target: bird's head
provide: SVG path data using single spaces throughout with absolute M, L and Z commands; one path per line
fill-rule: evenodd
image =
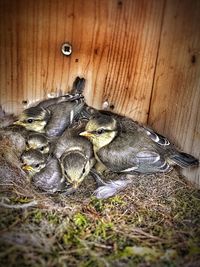
M 24 127 L 28 130 L 30 130 L 38 132 L 44 132 L 44 129 L 50 117 L 50 113 L 49 110 L 47 110 L 41 107 L 32 107 L 23 111 L 18 117 L 18 119 L 14 124 L 23 126 Z
M 31 149 L 29 150 L 24 152 L 21 157 L 21 160 L 23 164 L 22 167 L 23 170 L 27 172 L 30 177 L 34 176 L 34 175 L 42 170 L 46 165 L 46 157 L 40 152 L 37 150 Z
M 61 158 L 61 166 L 63 174 L 67 181 L 69 183 L 73 186 L 72 187 L 76 189 L 81 183 L 84 179 L 89 173 L 92 166 L 91 162 L 90 161 L 81 151 L 75 150 L 73 151 L 69 151 L 63 154 Z
M 104 146 L 108 144 L 114 139 L 118 132 L 117 121 L 111 116 L 103 114 L 99 114 L 90 119 L 87 124 L 84 132 L 80 133 L 81 136 L 84 136 L 88 138 L 93 144 L 95 149 L 99 149 Z
M 38 133 L 33 133 L 29 135 L 26 142 L 26 149 L 27 151 L 31 149 L 35 149 L 39 150 L 42 154 L 48 154 L 50 150 L 50 145 L 48 139 L 44 134 Z

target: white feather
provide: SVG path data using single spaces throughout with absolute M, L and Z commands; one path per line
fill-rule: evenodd
M 118 180 L 114 181 L 110 181 L 103 186 L 101 186 L 95 190 L 94 195 L 99 199 L 105 199 L 115 195 L 116 194 L 123 189 L 130 183 L 131 183 L 131 180 Z
M 74 117 L 74 112 L 73 108 L 70 112 L 70 124 L 72 124 Z
M 152 163 L 152 164 L 155 163 L 160 160 L 160 155 L 158 154 L 155 159 Z
M 128 172 L 133 171 L 139 168 L 136 166 L 135 167 L 131 167 L 121 171 L 122 172 Z
M 158 167 L 159 168 L 163 168 L 167 163 L 166 162 L 166 160 L 163 164 Z

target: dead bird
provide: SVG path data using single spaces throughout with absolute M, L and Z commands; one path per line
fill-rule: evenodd
M 47 136 L 51 137 L 56 136 L 60 136 L 66 128 L 70 126 L 79 115 L 84 106 L 84 98 L 82 94 L 85 84 L 85 79 L 77 77 L 74 82 L 73 89 L 74 93 L 76 85 L 78 93 L 68 94 L 52 99 L 48 99 L 41 102 L 35 106 L 27 109 L 22 112 L 18 117 L 18 119 L 14 124 L 20 125 L 26 128 L 26 129 L 42 133 L 46 133 Z
M 23 151 L 25 150 L 26 146 L 26 138 L 28 134 L 28 131 L 24 128 L 20 126 L 15 125 L 11 125 L 2 129 L 0 129 L 0 133 L 1 147 L 7 144 L 7 149 L 5 149 L 4 154 L 8 161 L 13 162 L 13 156 L 10 157 L 9 154 L 12 155 L 13 155 L 14 153 L 17 163 Z
M 73 188 L 77 188 L 81 183 L 88 175 L 95 163 L 95 159 L 93 151 L 92 144 L 84 137 L 79 136 L 79 133 L 82 132 L 85 127 L 85 121 L 76 124 L 72 127 L 67 129 L 63 134 L 57 141 L 55 147 L 54 153 L 57 158 L 60 159 L 63 174 L 67 182 L 71 184 Z
M 198 160 L 190 155 L 179 151 L 172 145 L 168 139 L 155 132 L 151 129 L 142 126 L 130 119 L 110 112 L 102 112 L 89 120 L 86 126 L 86 131 L 82 132 L 80 135 L 88 138 L 93 144 L 96 160 L 98 161 L 97 169 L 101 172 L 107 169 L 119 173 L 150 173 L 167 172 L 171 170 L 173 165 L 177 165 L 183 168 L 198 166 Z
M 4 128 L 8 126 L 13 124 L 14 121 L 16 121 L 16 118 L 13 114 L 9 114 L 4 111 L 1 105 L 0 106 L 0 128 Z
M 30 149 L 30 150 L 24 152 L 21 157 L 22 163 L 23 163 L 22 168 L 25 172 L 26 171 L 31 179 L 32 184 L 43 191 L 50 193 L 54 193 L 59 191 L 63 191 L 66 189 L 67 185 L 65 181 L 65 178 L 63 177 L 61 168 L 58 159 L 54 157 L 47 157 L 39 151 L 37 150 Z
M 20 167 L 21 163 L 19 157 L 21 152 L 21 148 L 19 144 L 21 143 L 20 136 L 15 136 L 15 138 L 19 140 L 18 145 L 16 145 L 14 138 L 9 138 L 9 136 L 5 136 L 0 133 L 0 183 L 1 185 L 5 185 L 15 182 L 13 183 L 18 183 L 20 184 L 26 181 L 26 176 L 24 172 L 22 171 Z
M 10 126 L 2 129 L 0 129 L 0 183 L 1 185 L 5 185 L 15 183 L 21 184 L 25 182 L 27 180 L 25 174 L 21 168 L 20 169 L 21 164 L 20 157 L 24 150 L 26 146 L 26 141 L 23 134 L 23 130 L 26 131 L 23 127 L 15 126 L 14 129 Z
M 18 162 L 18 166 L 16 164 L 15 165 L 16 161 L 13 163 L 9 162 L 3 157 L 0 154 L 0 187 L 14 185 L 12 184 L 24 185 L 28 183 L 28 181 L 25 173 L 19 166 L 20 166 L 20 162 Z

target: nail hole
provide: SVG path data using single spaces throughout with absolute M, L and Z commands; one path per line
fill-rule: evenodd
M 114 104 L 111 104 L 110 107 L 111 111 L 112 110 L 115 108 Z
M 97 56 L 98 52 L 98 48 L 96 48 L 95 50 L 94 48 L 94 52 Z
M 197 56 L 193 55 L 191 57 L 191 63 L 194 64 L 196 63 L 196 57 Z
M 121 2 L 123 1 L 118 1 L 118 6 L 121 7 L 123 3 Z

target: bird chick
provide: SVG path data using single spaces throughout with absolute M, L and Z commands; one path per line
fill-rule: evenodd
M 67 129 L 63 134 L 57 141 L 54 152 L 55 156 L 60 159 L 61 164 L 63 173 L 68 183 L 70 183 L 76 189 L 80 184 L 87 176 L 94 165 L 95 164 L 95 160 L 93 152 L 92 145 L 86 138 L 79 136 L 79 133 L 83 131 L 85 124 L 83 121 L 80 125 L 78 123 L 74 125 L 74 127 Z
M 88 137 L 93 144 L 95 156 L 98 162 L 97 167 L 98 171 L 102 172 L 107 169 L 119 173 L 132 173 L 136 172 L 141 173 L 148 173 L 167 172 L 171 170 L 172 166 L 177 165 L 183 168 L 198 165 L 198 160 L 190 155 L 179 151 L 164 137 L 151 130 L 148 128 L 141 126 L 130 119 L 111 113 L 102 112 L 101 114 L 97 115 L 90 119 L 86 126 L 86 130 L 79 135 Z
M 83 152 L 81 151 L 75 150 L 77 151 L 69 151 L 63 154 L 61 158 L 61 164 L 64 176 L 66 180 L 69 184 L 71 184 L 74 189 L 77 189 L 78 187 L 85 178 L 89 173 L 92 166 L 91 167 L 91 163 Z
M 32 149 L 36 149 L 40 151 L 42 154 L 46 154 L 50 153 L 50 142 L 48 138 L 43 134 L 39 133 L 32 133 L 28 135 L 26 143 L 26 150 Z
M 38 188 L 49 193 L 54 193 L 58 191 L 62 191 L 65 189 L 66 185 L 65 180 L 63 177 L 61 169 L 59 162 L 55 157 L 51 157 L 47 159 L 46 156 L 37 150 L 32 150 L 30 149 L 22 154 L 21 158 L 23 163 L 22 169 L 27 172 L 30 178 L 31 178 L 31 182 Z
M 35 131 L 41 133 L 46 133 L 47 136 L 52 137 L 56 136 L 60 136 L 66 128 L 70 126 L 79 115 L 84 106 L 84 99 L 83 95 L 79 93 L 69 94 L 52 99 L 48 99 L 41 102 L 36 105 L 25 110 L 18 116 L 18 120 L 14 124 L 20 125 L 24 127 L 28 130 Z M 81 84 L 83 88 L 85 84 L 85 79 L 76 78 L 81 80 L 76 84 L 79 88 L 79 92 L 80 90 Z
M 31 107 L 27 109 L 26 109 L 18 116 L 18 120 L 15 122 L 14 123 L 15 125 L 19 125 L 26 128 L 27 130 L 43 133 L 46 131 L 44 130 L 48 122 L 51 117 L 51 112 L 47 109 L 37 106 L 34 107 Z
M 12 143 L 12 147 L 17 149 L 18 152 L 17 155 L 19 158 L 24 150 L 35 149 L 39 150 L 40 152 L 45 154 L 50 153 L 50 140 L 43 134 L 31 131 L 25 130 L 27 129 L 19 125 L 11 125 L 1 130 L 0 131 L 0 135 L 5 136 L 3 137 L 8 137 L 9 139 Z
M 0 173 L 4 178 L 4 182 L 10 180 L 20 180 L 18 173 L 24 174 L 20 168 L 21 164 L 21 156 L 24 151 L 33 148 L 37 149 L 43 153 L 47 157 L 49 150 L 49 145 L 48 140 L 45 136 L 41 134 L 28 131 L 23 127 L 18 125 L 11 125 L 5 128 L 0 129 L 0 160 L 1 162 Z M 13 173 L 17 173 L 14 176 Z

